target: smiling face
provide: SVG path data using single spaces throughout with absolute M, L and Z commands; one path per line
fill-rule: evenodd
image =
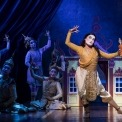
M 95 37 L 95 36 L 91 34 L 89 35 L 85 38 L 85 45 L 90 46 L 88 47 L 92 47 L 94 45 Z

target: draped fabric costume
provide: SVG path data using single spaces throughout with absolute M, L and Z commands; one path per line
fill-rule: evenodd
M 111 58 L 118 56 L 118 52 L 114 53 L 108 54 L 100 50 L 97 51 L 93 46 L 92 49 L 92 50 L 89 55 L 88 52 L 84 47 L 80 46 L 78 46 L 70 42 L 70 38 L 71 34 L 70 31 L 67 36 L 66 43 L 67 47 L 68 46 L 75 51 L 76 51 L 79 56 L 79 66 L 76 71 L 76 76 L 75 74 L 77 89 L 78 87 L 79 94 L 83 101 L 83 104 L 88 104 L 89 101 L 94 101 L 96 99 L 97 95 L 101 95 L 99 96 L 102 97 L 102 101 L 105 102 L 107 102 L 112 99 L 111 95 L 106 91 L 104 87 L 101 83 L 97 70 L 98 58 L 99 56 L 110 59 Z
M 50 109 L 67 109 L 68 108 L 68 104 L 67 106 L 64 102 L 58 100 L 59 98 L 55 100 L 50 100 L 46 99 L 49 97 L 53 97 L 57 95 L 58 94 L 57 85 L 60 84 L 57 80 L 51 81 L 49 79 L 45 80 L 44 81 L 43 86 L 44 84 L 43 91 L 43 95 L 41 99 L 36 101 L 32 101 L 30 104 L 33 106 L 37 107 L 39 109 L 45 109 L 43 108 Z M 61 91 L 61 86 L 60 89 Z
M 42 76 L 43 75 L 42 66 L 42 55 L 44 51 L 43 49 L 39 49 L 41 50 L 38 50 L 34 51 L 36 50 L 33 51 L 29 50 L 26 55 L 25 60 L 25 64 L 27 64 L 27 62 L 33 63 L 35 67 L 37 67 L 39 68 L 35 70 L 35 72 L 37 75 L 41 75 Z M 30 70 L 28 67 L 27 74 L 27 80 L 28 84 L 36 84 L 37 86 L 41 86 L 42 84 L 36 80 L 31 76 Z
M 26 55 L 25 58 L 25 66 L 26 64 L 29 68 L 29 66 L 27 65 L 32 63 L 34 66 L 35 67 L 37 67 L 34 72 L 38 75 L 41 76 L 43 75 L 42 60 L 42 56 L 43 52 L 47 50 L 50 46 L 50 40 L 49 38 L 47 45 L 43 46 L 43 47 L 36 50 L 29 50 Z M 31 91 L 32 93 L 31 92 L 32 100 L 36 95 L 36 99 L 39 99 L 42 95 L 42 91 L 41 91 L 43 84 L 41 83 L 37 80 L 35 80 L 31 75 L 30 70 L 28 67 L 27 74 L 27 81 L 30 86 Z M 39 93 L 38 91 L 39 89 Z

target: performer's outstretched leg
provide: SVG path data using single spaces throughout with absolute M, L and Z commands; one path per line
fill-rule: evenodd
M 108 103 L 117 110 L 118 114 L 122 114 L 122 111 L 115 101 L 113 99 L 110 94 L 106 91 L 102 92 L 101 92 L 100 96 L 102 96 L 102 100 L 104 103 Z
M 120 108 L 113 99 L 107 103 L 109 103 L 109 104 L 117 110 L 118 114 L 122 114 L 122 110 Z

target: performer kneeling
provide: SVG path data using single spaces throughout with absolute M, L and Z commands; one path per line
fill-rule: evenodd
M 32 111 L 36 111 L 36 109 L 31 107 L 29 108 L 21 104 L 17 103 L 16 102 L 17 97 L 16 86 L 15 80 L 9 76 L 14 65 L 13 60 L 11 57 L 9 60 L 5 61 L 5 63 L 3 65 L 0 76 L 0 112 L 11 113 L 26 113 Z
M 60 68 L 56 66 L 51 66 L 49 69 L 49 77 L 45 77 L 45 76 L 43 77 L 36 75 L 33 70 L 34 69 L 31 65 L 31 73 L 32 77 L 33 77 L 37 80 L 44 83 L 45 85 L 43 92 L 42 99 L 36 101 L 32 101 L 30 104 L 34 106 L 39 109 L 64 109 L 71 108 L 63 102 L 58 100 L 60 99 L 58 98 L 61 98 L 63 95 L 62 89 L 59 81 L 60 79 L 61 78 L 56 78 L 56 77 L 58 73 Z

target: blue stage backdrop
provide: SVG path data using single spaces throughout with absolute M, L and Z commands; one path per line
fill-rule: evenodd
M 73 34 L 71 40 L 75 43 L 79 45 L 83 37 L 86 33 L 93 32 L 96 34 L 97 38 L 97 40 L 102 47 L 109 52 L 112 52 L 117 51 L 118 47 L 118 38 L 121 37 L 122 39 L 122 27 L 121 29 L 122 24 L 121 19 L 122 21 L 122 1 L 120 0 L 100 0 L 102 1 L 94 0 L 63 0 L 63 1 L 55 16 L 54 15 L 53 19 L 49 25 L 49 28 L 53 37 L 53 41 L 59 41 L 59 45 L 64 48 L 62 48 L 65 53 L 65 55 L 71 55 L 68 50 L 64 43 L 68 29 L 72 28 L 75 25 L 79 25 L 79 28 L 80 32 L 76 34 Z

